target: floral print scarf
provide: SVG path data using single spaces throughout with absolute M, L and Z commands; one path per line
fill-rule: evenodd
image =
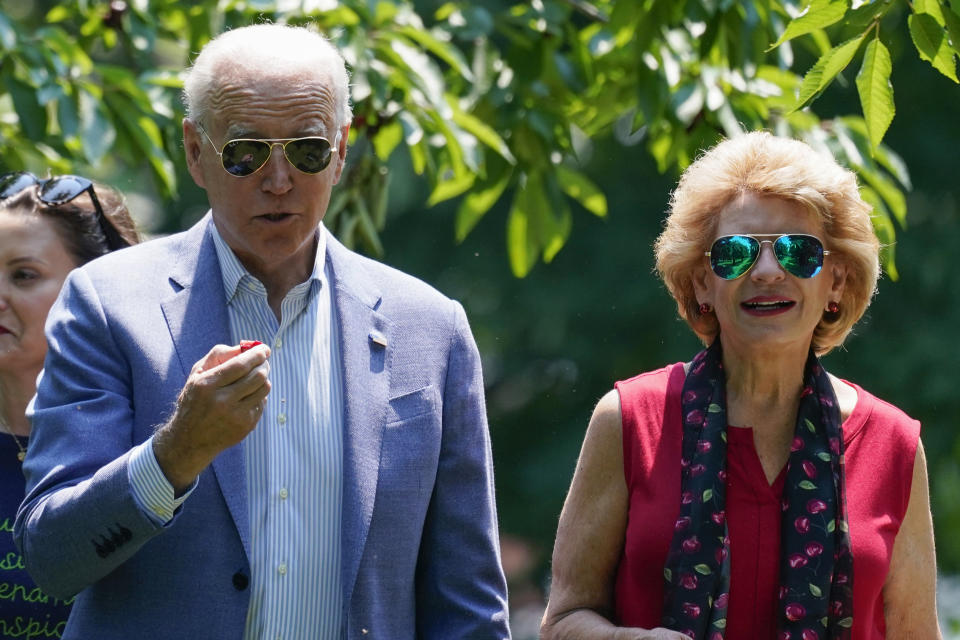
M 852 621 L 853 566 L 846 514 L 840 413 L 830 379 L 811 350 L 808 357 L 782 501 L 780 581 L 777 640 L 849 640 Z M 682 390 L 683 431 L 680 509 L 664 570 L 666 580 L 663 625 L 699 640 L 724 640 L 730 580 L 730 545 L 725 514 L 726 474 L 726 385 L 719 337 L 693 359 Z

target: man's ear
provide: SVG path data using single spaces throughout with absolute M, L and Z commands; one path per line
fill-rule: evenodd
M 188 169 L 196 184 L 202 188 L 205 188 L 205 182 L 200 160 L 202 150 L 202 146 L 204 142 L 203 135 L 199 130 L 197 124 L 189 118 L 184 118 L 182 125 L 183 130 L 184 150 Z
M 333 183 L 338 185 L 344 167 L 347 154 L 347 141 L 350 128 L 350 122 L 339 129 L 339 143 L 336 151 L 337 155 L 335 159 L 336 164 Z

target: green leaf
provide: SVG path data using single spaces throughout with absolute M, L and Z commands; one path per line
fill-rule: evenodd
M 933 67 L 952 80 L 958 82 L 955 64 L 953 57 L 954 53 L 950 46 L 944 30 L 930 14 L 911 14 L 908 20 L 908 25 L 912 40 L 921 58 L 931 63 Z
M 835 520 L 831 519 L 828 523 L 826 528 L 827 532 L 834 532 L 836 527 Z
M 405 26 L 398 29 L 400 33 L 419 44 L 425 49 L 451 66 L 466 82 L 474 82 L 473 74 L 468 63 L 459 49 L 448 42 L 442 40 L 430 32 L 409 26 Z
M 812 583 L 809 583 L 809 590 L 812 595 L 818 598 L 822 597 L 822 592 L 821 588 L 816 585 Z
M 726 622 L 726 618 L 719 618 L 712 623 L 712 625 L 720 629 L 725 629 L 727 623 Z
M 865 51 L 862 65 L 856 79 L 856 83 L 872 147 L 877 148 L 890 125 L 896 112 L 893 97 L 893 89 L 890 79 L 892 64 L 888 48 L 876 37 L 868 43 Z
M 723 411 L 722 406 L 716 403 L 710 403 L 708 406 L 708 413 L 719 413 Z
M 507 232 L 507 243 L 508 255 L 512 271 L 516 277 L 525 277 L 538 259 L 539 247 L 539 240 L 535 223 L 537 207 L 546 207 L 546 199 L 540 182 L 527 177 L 526 184 L 520 187 L 515 194 L 512 207 L 508 217 Z
M 397 121 L 392 121 L 378 130 L 372 141 L 377 157 L 386 162 L 394 150 L 404 138 L 404 132 L 402 124 Z
M 797 485 L 801 488 L 807 490 L 814 490 L 817 488 L 815 484 L 808 480 L 803 480 Z
M 71 12 L 69 8 L 62 5 L 58 5 L 51 9 L 46 15 L 45 22 L 50 24 L 64 21 L 71 16 Z
M 837 22 L 843 18 L 847 11 L 848 2 L 844 0 L 812 0 L 799 16 L 791 21 L 778 40 L 766 50 L 769 51 L 789 40 L 829 26 Z
M 913 12 L 917 14 L 924 14 L 929 15 L 941 26 L 945 25 L 944 15 L 941 9 L 939 0 L 913 0 L 912 3 Z
M 16 45 L 16 32 L 14 27 L 6 16 L 0 11 L 0 49 L 7 51 L 14 49 Z
M 702 502 L 705 503 L 711 500 L 713 496 L 713 492 L 712 489 L 707 489 L 703 492 L 702 497 Z
M 512 175 L 512 171 L 506 171 L 495 180 L 484 183 L 466 195 L 457 211 L 455 221 L 455 235 L 457 243 L 462 242 L 483 216 L 499 199 L 510 181 Z
M 4 73 L 4 83 L 14 105 L 22 129 L 27 138 L 34 140 L 42 140 L 46 134 L 47 124 L 47 111 L 39 103 L 36 90 L 32 87 L 9 73 Z
M 672 571 L 668 568 L 665 567 L 663 571 L 664 578 L 669 582 L 672 578 Z
M 164 193 L 168 198 L 176 191 L 176 176 L 173 164 L 163 147 L 163 141 L 161 131 L 155 122 L 148 116 L 138 111 L 135 105 L 127 96 L 113 92 L 104 96 L 116 122 L 122 122 L 127 133 L 142 157 L 146 158 L 158 179 Z
M 805 427 L 812 433 L 816 433 L 816 427 L 809 419 L 805 418 L 804 421 Z
M 558 165 L 556 169 L 561 189 L 569 196 L 577 201 L 586 209 L 598 217 L 605 217 L 608 211 L 606 198 L 599 188 L 583 174 L 573 170 L 563 165 Z
M 826 462 L 830 462 L 832 458 L 831 454 L 827 452 L 823 451 L 822 451 L 817 454 L 818 458 Z
M 505 142 L 494 129 L 478 118 L 460 109 L 453 96 L 448 96 L 448 103 L 453 113 L 453 121 L 465 131 L 471 134 L 478 140 L 496 152 L 511 164 L 515 164 L 516 160 Z
M 891 216 L 883 200 L 875 190 L 865 185 L 860 187 L 860 194 L 864 201 L 873 206 L 874 211 L 871 217 L 874 230 L 881 244 L 880 253 L 881 262 L 885 271 L 893 281 L 899 280 L 899 276 L 895 263 L 895 243 L 896 233 Z
M 696 572 L 702 575 L 712 575 L 712 569 L 706 564 L 701 563 L 696 565 L 693 567 Z
M 960 16 L 952 9 L 944 7 L 943 16 L 945 20 L 945 25 L 952 48 L 957 55 L 960 55 Z
M 837 622 L 838 625 L 845 628 L 849 628 L 852 627 L 853 619 L 852 617 L 847 617 Z
M 880 194 L 893 216 L 902 227 L 906 226 L 906 220 L 907 208 L 905 195 L 889 177 L 878 171 L 873 171 L 866 167 L 858 167 L 858 173 L 864 180 Z
M 795 111 L 805 106 L 819 95 L 852 60 L 864 38 L 863 34 L 857 37 L 849 40 L 831 49 L 821 56 L 811 69 L 805 75 L 799 93 L 797 102 L 793 109 Z
M 428 206 L 432 206 L 449 199 L 453 198 L 462 194 L 472 187 L 476 178 L 475 174 L 468 172 L 464 172 L 458 175 L 454 173 L 449 179 L 438 182 L 431 193 L 427 202 Z

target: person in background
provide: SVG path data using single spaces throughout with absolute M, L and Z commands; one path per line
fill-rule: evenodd
M 61 637 L 69 611 L 69 602 L 42 594 L 25 570 L 11 535 L 15 514 L 24 496 L 24 476 L 21 468 L 30 438 L 30 424 L 24 413 L 32 397 L 47 349 L 43 323 L 69 271 L 103 254 L 139 242 L 135 226 L 121 196 L 111 189 L 77 176 L 59 176 L 44 180 L 24 171 L 0 175 L 0 521 L 0 590 L 0 638 Z
M 205 45 L 185 79 L 184 149 L 189 172 L 208 197 L 211 212 L 191 229 L 97 261 L 72 273 L 46 327 L 51 345 L 31 413 L 35 435 L 25 463 L 27 493 L 14 530 L 28 570 L 49 593 L 65 597 L 78 593 L 64 637 L 103 640 L 135 638 L 508 639 L 505 581 L 500 563 L 491 453 L 479 355 L 462 307 L 419 280 L 347 250 L 320 224 L 345 164 L 351 117 L 346 66 L 327 39 L 305 28 L 261 24 L 228 31 Z
M 919 423 L 856 384 L 828 374 L 819 359 L 841 343 L 870 303 L 879 273 L 878 243 L 853 173 L 801 142 L 756 132 L 721 142 L 686 169 L 672 198 L 666 225 L 656 244 L 657 268 L 687 322 L 707 348 L 689 360 L 619 382 L 600 400 L 589 425 L 572 484 L 561 515 L 554 551 L 552 589 L 541 629 L 543 638 L 699 640 L 939 639 L 935 603 L 935 557 L 926 468 Z

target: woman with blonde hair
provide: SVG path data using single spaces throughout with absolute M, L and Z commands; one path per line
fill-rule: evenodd
M 853 174 L 801 142 L 757 132 L 722 141 L 686 169 L 672 197 L 666 225 L 656 244 L 657 267 L 681 314 L 707 347 L 692 359 L 621 381 L 601 399 L 592 417 L 560 521 L 554 550 L 552 591 L 541 629 L 543 638 L 700 640 L 940 638 L 935 605 L 935 559 L 925 460 L 917 421 L 853 383 L 827 373 L 819 359 L 842 342 L 870 303 L 879 273 L 879 246 Z

